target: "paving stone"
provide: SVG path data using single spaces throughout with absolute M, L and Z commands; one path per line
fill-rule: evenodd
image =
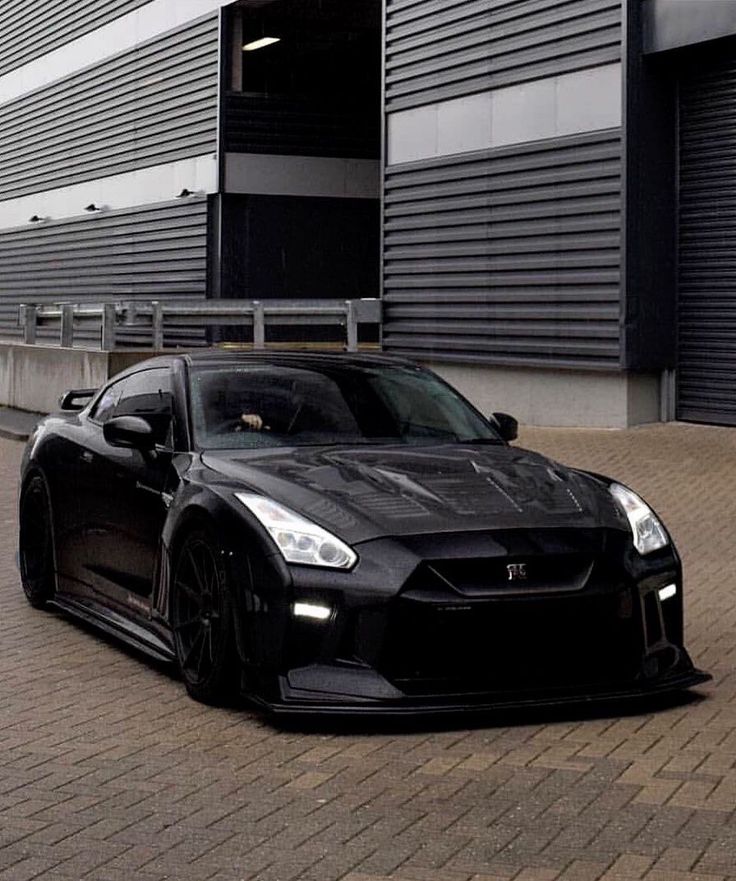
M 22 446 L 0 438 L 0 596 L 3 612 L 0 658 L 0 879 L 59 881 L 256 881 L 736 881 L 736 582 L 734 517 L 736 493 L 736 430 L 671 424 L 618 432 L 526 429 L 523 443 L 562 461 L 614 476 L 643 494 L 669 524 L 683 557 L 686 577 L 687 642 L 696 663 L 714 672 L 716 683 L 699 689 L 696 697 L 648 707 L 518 714 L 519 718 L 451 721 L 424 726 L 371 725 L 368 731 L 337 724 L 318 732 L 282 730 L 245 707 L 213 710 L 190 701 L 172 672 L 57 614 L 32 611 L 22 596 L 15 566 L 16 481 Z

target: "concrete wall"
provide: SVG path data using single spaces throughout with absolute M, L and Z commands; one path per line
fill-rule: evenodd
M 57 409 L 59 396 L 66 390 L 72 388 L 95 388 L 100 386 L 110 377 L 129 366 L 157 354 L 150 351 L 105 352 L 80 349 L 65 349 L 47 346 L 28 346 L 21 344 L 0 343 L 0 405 L 36 412 L 51 412 Z
M 428 362 L 428 366 L 457 388 L 485 414 L 500 411 L 511 413 L 524 424 L 548 426 L 575 426 L 620 428 L 660 420 L 660 380 L 658 375 L 596 372 L 543 370 L 520 368 L 499 368 L 481 365 L 456 365 Z M 98 388 L 109 378 L 131 365 L 158 354 L 149 350 L 106 352 L 78 348 L 70 349 L 49 346 L 0 343 L 0 405 L 35 412 L 50 412 L 58 409 L 58 397 L 69 388 Z
M 646 53 L 658 52 L 696 44 L 736 34 L 736 3 L 732 0 L 643 0 L 643 48 Z
M 496 411 L 511 413 L 523 424 L 542 426 L 617 428 L 660 421 L 660 381 L 658 375 L 597 372 L 540 370 L 521 368 L 500 368 L 470 365 L 454 365 L 424 362 L 462 393 L 486 415 Z

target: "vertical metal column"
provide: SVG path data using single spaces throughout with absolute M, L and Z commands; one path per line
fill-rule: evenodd
M 73 304 L 62 304 L 61 309 L 61 319 L 60 342 L 61 347 L 69 348 L 73 347 L 74 325 L 74 308 Z
M 677 402 L 676 385 L 676 371 L 673 369 L 666 369 L 661 372 L 660 387 L 660 418 L 662 422 L 670 422 L 676 419 Z
M 153 301 L 151 305 L 152 309 L 151 319 L 152 323 L 153 349 L 158 351 L 163 349 L 164 343 L 163 312 L 163 304 L 159 301 Z
M 347 349 L 348 352 L 358 352 L 358 323 L 355 305 L 352 301 L 346 301 L 346 317 Z
M 24 342 L 29 345 L 35 345 L 37 336 L 37 307 L 34 305 L 23 305 L 24 313 L 23 319 L 24 331 Z
M 265 348 L 265 318 L 264 307 L 261 302 L 255 301 L 253 303 L 254 310 L 253 313 L 253 343 L 254 349 L 261 350 Z
M 101 350 L 106 351 L 111 351 L 115 349 L 116 333 L 116 308 L 114 303 L 103 303 L 103 309 L 101 331 Z

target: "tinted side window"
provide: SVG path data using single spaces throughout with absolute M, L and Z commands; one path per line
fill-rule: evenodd
M 90 418 L 99 423 L 103 424 L 109 420 L 112 416 L 127 380 L 121 380 L 111 385 L 99 398 L 91 411 Z
M 114 409 L 114 416 L 138 416 L 147 420 L 153 426 L 156 443 L 165 444 L 171 425 L 173 408 L 170 370 L 166 368 L 142 371 L 128 377 L 122 384 L 123 388 Z

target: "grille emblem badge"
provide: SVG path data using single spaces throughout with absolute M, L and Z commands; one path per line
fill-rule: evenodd
M 508 575 L 508 581 L 525 581 L 528 577 L 527 566 L 523 563 L 518 563 L 516 564 L 508 564 L 506 567 Z

